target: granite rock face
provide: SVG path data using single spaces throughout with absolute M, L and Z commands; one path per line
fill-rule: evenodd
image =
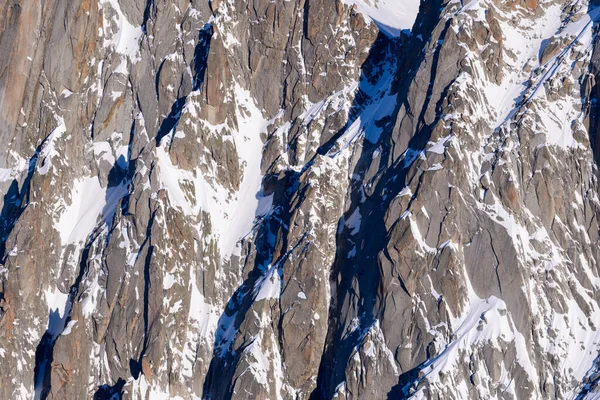
M 467 2 L 440 0 L 285 0 L 152 1 L 148 0 L 7 0 L 0 4 L 0 219 L 0 399 L 143 399 L 166 398 L 195 399 L 491 399 L 593 398 L 600 395 L 599 143 L 600 9 L 593 0 L 474 0 Z

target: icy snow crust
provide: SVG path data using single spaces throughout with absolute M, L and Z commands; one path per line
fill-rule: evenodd
M 411 30 L 413 26 L 419 11 L 420 0 L 343 0 L 346 4 L 356 5 L 357 9 L 375 22 L 381 30 L 391 37 L 399 36 L 401 31 L 406 30 Z

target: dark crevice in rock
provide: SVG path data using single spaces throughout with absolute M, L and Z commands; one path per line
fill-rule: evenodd
M 101 232 L 96 229 L 89 238 L 81 256 L 78 275 L 73 285 L 71 286 L 66 304 L 64 308 L 64 315 L 61 317 L 58 310 L 51 311 L 49 317 L 48 327 L 36 349 L 35 356 L 36 363 L 34 370 L 34 385 L 36 392 L 36 399 L 45 400 L 51 391 L 51 386 L 52 364 L 54 356 L 54 348 L 56 341 L 71 320 L 71 313 L 73 304 L 80 289 L 81 282 L 87 271 L 88 263 L 90 259 L 90 248 Z
M 137 159 L 132 159 L 132 149 L 134 141 L 135 133 L 135 119 L 134 119 L 130 130 L 129 141 L 127 153 L 127 160 L 121 160 L 122 162 L 117 161 L 117 165 L 121 166 L 126 163 L 125 169 L 126 167 L 125 174 L 121 178 L 120 184 L 126 184 L 128 188 L 121 202 L 121 213 L 124 215 L 128 215 L 128 213 L 130 198 L 133 192 L 133 180 L 136 169 Z
M 495 260 L 496 265 L 494 266 L 498 287 L 500 294 L 502 294 L 502 289 L 501 280 L 499 274 L 500 261 L 497 254 L 493 244 L 493 237 L 489 231 L 488 232 L 488 233 L 490 241 L 490 247 Z
M 53 340 L 52 335 L 47 332 L 45 332 L 35 351 L 35 362 L 33 382 L 36 393 L 35 398 L 43 400 L 46 399 L 50 391 L 50 368 L 48 364 L 51 364 L 53 359 Z M 51 314 L 49 318 L 53 318 Z
M 143 374 L 142 362 L 148 348 L 149 342 L 149 332 L 150 328 L 149 315 L 149 298 L 151 283 L 150 268 L 154 251 L 154 247 L 151 242 L 152 230 L 156 215 L 156 211 L 153 211 L 149 219 L 145 238 L 136 257 L 136 263 L 146 245 L 148 247 L 144 261 L 144 282 L 143 305 L 144 336 L 141 349 L 137 360 L 133 359 L 130 360 L 130 372 L 133 378 L 137 380 L 142 372 Z
M 183 97 L 176 100 L 172 105 L 171 110 L 169 114 L 163 121 L 158 131 L 156 138 L 156 146 L 160 146 L 162 139 L 170 133 L 174 129 L 175 129 L 180 119 L 181 113 L 186 101 L 186 97 Z
M 581 387 L 575 398 L 577 400 L 583 400 L 587 398 L 589 394 L 597 390 L 598 387 L 600 387 L 600 355 L 594 361 L 592 367 L 588 371 L 583 379 Z M 553 387 L 558 388 L 558 384 Z
M 201 87 L 204 80 L 205 73 L 207 66 L 207 62 L 210 46 L 212 35 L 212 26 L 210 23 L 206 23 L 200 31 L 199 34 L 198 42 L 194 50 L 194 55 L 192 64 L 194 69 L 193 90 L 200 90 Z
M 6 241 L 9 233 L 13 228 L 18 216 L 23 210 L 19 207 L 21 195 L 19 189 L 18 182 L 15 178 L 11 183 L 8 190 L 4 196 L 3 201 L 3 206 L 0 212 L 0 260 L 2 263 L 5 258 L 6 248 Z
M 10 185 L 9 189 L 5 195 L 3 201 L 2 209 L 0 212 L 0 265 L 6 264 L 6 241 L 13 230 L 19 218 L 29 203 L 30 182 L 34 173 L 38 157 L 41 151 L 43 143 L 37 147 L 35 152 L 28 162 L 28 172 L 19 190 L 18 180 L 13 180 Z
M 210 46 L 210 42 L 212 35 L 212 28 L 210 24 L 205 24 L 199 33 L 198 43 L 195 48 L 193 62 L 192 64 L 194 68 L 193 85 L 192 90 L 199 90 L 202 86 L 207 65 L 208 54 Z M 156 137 L 156 146 L 159 146 L 163 138 L 173 131 L 178 126 L 182 111 L 187 99 L 188 93 L 181 97 L 172 104 L 170 114 L 164 119 L 159 128 Z M 160 66 L 156 78 L 156 87 L 157 99 L 159 94 L 158 84 L 164 61 Z
M 99 386 L 96 392 L 94 393 L 93 400 L 117 400 L 122 399 L 123 395 L 123 389 L 125 385 L 126 381 L 120 377 L 115 384 L 111 386 L 111 385 L 106 384 Z
M 427 143 L 439 118 L 427 125 L 423 125 L 422 117 L 432 101 L 433 81 L 429 86 L 426 101 L 420 110 L 411 110 L 421 115 L 421 125 L 417 127 L 406 148 L 394 151 L 384 145 L 380 157 L 389 161 L 380 163 L 380 171 L 367 185 L 369 194 L 362 200 L 362 188 L 352 188 L 350 210 L 360 207 L 361 215 L 369 215 L 369 232 L 360 231 L 352 241 L 362 244 L 350 266 L 343 249 L 348 237 L 338 235 L 338 250 L 331 278 L 332 296 L 327 344 L 319 371 L 317 387 L 312 394 L 311 399 L 331 398 L 339 384 L 345 381 L 345 369 L 352 353 L 360 344 L 365 334 L 377 319 L 382 319 L 385 308 L 379 293 L 382 266 L 376 257 L 372 256 L 383 252 L 389 240 L 385 222 L 385 213 L 394 197 L 407 184 L 406 178 L 414 159 L 411 155 L 420 153 Z M 412 36 L 401 36 L 399 49 L 394 50 L 396 59 L 403 61 L 396 68 L 397 105 L 391 116 L 396 116 L 403 104 L 410 112 L 411 106 L 407 97 L 408 90 L 426 54 L 421 50 L 428 41 L 443 9 L 443 1 L 423 2 Z M 374 145 L 365 140 L 360 160 L 356 164 L 354 175 L 363 176 L 371 162 L 373 151 L 382 143 L 394 144 L 393 131 L 387 127 L 382 134 L 378 144 Z M 360 300 L 355 314 L 360 320 L 359 328 L 349 334 L 345 333 L 344 312 L 341 308 L 348 302 L 347 298 L 354 298 L 353 281 L 358 283 Z M 404 386 L 418 375 L 418 369 L 402 376 L 398 384 L 391 390 L 395 397 L 403 391 Z M 432 58 L 431 79 L 435 79 L 440 50 L 438 45 Z M 443 100 L 449 87 L 447 84 L 435 105 L 437 117 L 441 114 Z M 380 66 L 380 60 L 370 55 L 363 67 L 363 71 L 368 70 L 370 63 Z M 380 34 L 372 50 L 376 55 L 376 49 L 390 39 Z M 326 155 L 334 143 L 329 143 L 318 153 Z M 362 98 L 358 95 L 354 108 L 360 112 Z M 439 37 L 447 31 L 450 23 L 446 24 Z M 401 280 L 404 292 L 409 293 L 405 283 Z M 400 158 L 394 159 L 394 154 L 402 153 Z
M 350 238 L 343 227 L 337 238 L 337 251 L 331 274 L 332 299 L 330 308 L 326 344 L 317 379 L 317 387 L 311 394 L 310 399 L 331 398 L 339 384 L 345 380 L 344 375 L 346 365 L 352 353 L 362 339 L 363 335 L 375 322 L 378 287 L 380 282 L 380 269 L 369 255 L 377 253 L 369 250 L 374 245 L 381 246 L 386 235 L 384 223 L 374 222 L 383 219 L 381 199 L 362 201 L 363 185 L 351 186 L 349 213 L 359 207 L 361 215 L 369 215 L 369 234 L 362 236 L 364 232 L 359 232 L 357 237 Z M 386 59 L 389 52 L 395 52 L 396 43 L 380 32 L 362 68 L 361 84 L 367 83 L 372 68 L 378 68 Z M 349 114 L 348 124 L 329 141 L 316 152 L 325 156 L 335 145 L 337 140 L 356 119 L 367 102 L 372 101 L 364 88 L 360 86 Z M 348 334 L 344 331 L 344 313 L 342 309 L 345 297 L 360 298 L 356 313 L 360 321 L 359 328 Z M 354 175 L 363 176 L 372 153 L 378 145 L 363 140 L 363 151 L 354 171 Z M 348 250 L 354 246 L 358 246 L 362 241 L 363 245 L 352 260 L 347 259 Z M 390 174 L 399 175 L 403 173 L 398 163 L 390 168 Z M 354 293 L 353 284 L 355 278 L 358 283 L 360 293 Z M 349 215 L 342 217 L 346 219 Z
M 398 385 L 394 386 L 387 396 L 387 400 L 393 400 L 406 399 L 410 397 L 408 393 L 408 389 L 418 380 L 419 376 L 419 369 L 415 368 L 401 374 L 398 381 Z
M 154 2 L 154 0 L 146 0 L 146 3 L 143 15 L 143 19 L 141 27 L 142 27 L 142 31 L 147 35 L 148 34 L 147 29 L 148 21 L 150 21 L 152 17 L 153 9 L 155 7 Z
M 230 342 L 225 341 L 225 333 L 229 328 L 226 323 L 233 316 L 233 329 L 238 332 L 254 302 L 254 289 L 256 284 L 266 273 L 270 264 L 274 265 L 281 281 L 284 279 L 280 265 L 287 259 L 306 238 L 306 234 L 286 252 L 273 262 L 274 244 L 271 239 L 279 229 L 285 232 L 279 236 L 283 242 L 282 249 L 288 249 L 287 234 L 287 228 L 290 224 L 290 218 L 292 214 L 290 210 L 301 173 L 294 173 L 286 178 L 287 184 L 279 185 L 275 189 L 274 197 L 280 199 L 280 206 L 275 208 L 274 212 L 265 217 L 257 228 L 255 243 L 256 249 L 260 249 L 257 253 L 254 262 L 254 268 L 248 273 L 248 277 L 233 294 L 220 318 L 215 336 L 213 357 L 206 375 L 203 391 L 203 398 L 230 398 L 236 381 L 233 376 L 244 350 L 251 343 L 244 343 L 236 349 L 233 348 L 235 339 Z M 282 319 L 276 322 L 279 329 L 278 339 L 282 341 L 281 330 Z M 278 190 L 285 189 L 284 193 L 278 192 Z M 231 383 L 223 386 L 223 382 Z M 280 355 L 285 359 L 285 354 Z
M 590 61 L 589 68 L 590 75 L 587 76 L 585 84 L 581 86 L 581 97 L 588 100 L 584 103 L 588 106 L 586 112 L 589 117 L 589 125 L 588 130 L 591 147 L 596 165 L 600 165 L 600 74 L 600 41 L 597 35 L 599 28 L 598 22 L 594 22 L 592 30 L 594 32 L 593 49 Z M 592 1 L 590 3 L 588 13 L 590 13 L 599 6 Z
M 144 326 L 144 339 L 143 346 L 142 350 L 140 354 L 140 363 L 143 358 L 148 347 L 149 339 L 149 294 L 151 283 L 150 268 L 152 257 L 154 250 L 154 246 L 150 244 L 148 250 L 144 264 L 144 308 L 143 312 Z
M 163 59 L 160 63 L 155 75 L 155 91 L 157 100 L 160 101 L 160 89 L 159 91 L 160 85 L 160 79 L 162 71 L 166 61 L 166 59 Z
M 310 5 L 309 4 L 309 0 L 305 0 L 304 2 L 303 15 L 303 31 L 304 39 L 311 41 L 310 40 L 308 36 L 309 18 L 309 9 Z
M 55 343 L 72 319 L 71 312 L 81 290 L 83 281 L 88 272 L 88 265 L 94 253 L 90 253 L 95 242 L 106 232 L 105 244 L 109 242 L 113 220 L 108 220 L 107 216 L 115 211 L 105 208 L 102 212 L 102 217 L 87 239 L 86 244 L 82 252 L 79 264 L 78 274 L 70 289 L 64 309 L 64 313 L 61 317 L 58 310 L 50 311 L 48 327 L 36 349 L 35 355 L 34 384 L 37 393 L 36 398 L 45 399 L 51 391 L 51 385 L 52 365 Z M 129 172 L 123 170 L 118 160 L 113 166 L 108 175 L 108 184 L 105 201 L 108 205 L 111 189 L 127 181 Z
M 372 81 L 377 79 L 378 75 L 382 73 L 382 68 L 386 67 L 391 68 L 390 60 L 390 56 L 398 51 L 398 43 L 384 34 L 379 32 L 377 39 L 370 50 L 369 55 L 363 64 L 362 73 L 360 79 L 360 84 L 352 105 L 348 113 L 348 120 L 344 127 L 337 132 L 328 140 L 317 149 L 316 154 L 322 156 L 330 153 L 339 140 L 360 117 L 366 106 L 377 100 L 369 95 L 370 88 L 367 87 L 368 83 L 373 83 Z M 384 126 L 391 122 L 392 118 L 387 118 L 382 121 L 378 121 Z

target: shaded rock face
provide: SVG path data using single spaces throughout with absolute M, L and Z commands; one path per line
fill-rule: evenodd
M 442 0 L 422 0 L 413 26 L 392 38 L 364 10 L 386 11 L 384 0 L 362 7 L 337 0 L 283 1 L 8 0 L 0 6 L 0 244 L 0 398 L 365 399 L 430 398 L 516 399 L 591 398 L 599 392 L 600 310 L 599 305 L 598 88 L 600 57 L 596 26 L 600 13 L 595 2 L 567 0 L 453 2 Z

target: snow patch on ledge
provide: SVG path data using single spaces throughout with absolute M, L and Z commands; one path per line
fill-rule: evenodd
M 100 4 L 104 7 L 108 5 L 114 10 L 114 14 L 110 20 L 107 20 L 107 14 L 103 12 L 103 26 L 109 26 L 113 21 L 117 28 L 116 32 L 113 32 L 110 38 L 104 38 L 104 47 L 113 47 L 117 53 L 130 58 L 134 63 L 140 60 L 138 55 L 139 49 L 139 43 L 143 33 L 142 27 L 131 24 L 121 9 L 118 0 L 102 0 Z
M 64 211 L 60 216 L 57 226 L 57 229 L 60 233 L 62 245 L 65 246 L 71 243 L 78 243 L 83 242 L 92 231 L 96 225 L 98 216 L 103 211 L 106 189 L 102 188 L 97 178 L 93 177 L 89 177 L 81 180 L 75 180 L 70 197 L 71 201 L 71 205 L 65 205 Z
M 254 225 L 255 217 L 267 214 L 272 206 L 272 196 L 264 196 L 261 190 L 262 179 L 261 166 L 263 143 L 260 136 L 266 129 L 270 122 L 264 118 L 261 111 L 255 105 L 248 91 L 236 85 L 235 93 L 237 129 L 231 133 L 243 172 L 243 177 L 238 191 L 233 191 L 217 183 L 211 183 L 200 170 L 192 172 L 181 169 L 172 162 L 169 155 L 167 141 L 163 140 L 156 150 L 160 174 L 161 187 L 167 190 L 170 201 L 186 215 L 194 217 L 202 210 L 210 214 L 212 232 L 218 240 L 220 254 L 223 259 L 240 254 L 239 241 L 252 231 Z
M 97 226 L 99 216 L 101 216 L 104 222 L 108 227 L 115 213 L 119 200 L 127 194 L 127 186 L 125 183 L 108 189 L 102 187 L 99 181 L 95 176 L 75 180 L 73 186 L 70 196 L 71 204 L 67 205 L 63 200 L 57 207 L 55 212 L 60 215 L 56 227 L 60 234 L 61 238 L 61 242 L 64 247 L 70 244 L 82 244 Z
M 56 149 L 56 141 L 62 137 L 67 131 L 65 123 L 63 118 L 59 116 L 54 116 L 58 124 L 56 128 L 52 131 L 44 142 L 42 148 L 40 152 L 40 156 L 41 162 L 38 166 L 38 171 L 42 176 L 48 173 L 52 164 L 52 158 L 60 154 Z
M 257 294 L 254 301 L 256 302 L 261 300 L 272 299 L 277 299 L 280 297 L 281 287 L 281 278 L 277 266 L 272 266 L 265 275 L 263 279 L 258 282 L 256 286 L 255 291 Z
M 344 3 L 357 6 L 357 10 L 367 16 L 377 24 L 380 30 L 390 37 L 395 37 L 399 36 L 401 31 L 406 30 L 411 30 L 418 14 L 420 2 L 419 0 L 405 0 L 401 1 L 395 0 L 343 0 Z

